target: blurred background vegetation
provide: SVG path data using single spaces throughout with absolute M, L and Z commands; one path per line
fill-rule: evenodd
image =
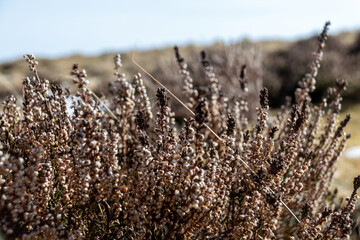
M 270 90 L 270 105 L 276 108 L 282 105 L 286 96 L 291 96 L 306 71 L 317 43 L 316 36 L 292 42 L 288 41 L 265 41 L 253 42 L 246 40 L 228 45 L 219 42 L 209 46 L 189 45 L 180 48 L 181 53 L 187 62 L 194 77 L 194 84 L 205 88 L 200 63 L 200 51 L 205 50 L 214 67 L 223 86 L 224 94 L 236 95 L 240 68 L 242 64 L 246 64 L 250 90 L 257 92 L 263 85 Z M 347 32 L 336 35 L 331 35 L 326 46 L 321 68 L 317 78 L 317 88 L 312 98 L 319 101 L 325 93 L 326 89 L 330 86 L 339 78 L 345 79 L 349 85 L 344 97 L 345 107 L 360 102 L 359 92 L 360 88 L 360 32 Z M 39 59 L 40 67 L 40 74 L 54 83 L 60 83 L 66 87 L 71 87 L 69 72 L 73 63 L 77 63 L 88 72 L 92 90 L 100 94 L 107 94 L 107 84 L 113 80 L 113 61 L 115 52 L 89 57 L 78 55 L 55 59 Z M 178 69 L 172 48 L 168 47 L 154 50 L 137 52 L 136 57 L 139 63 L 161 80 L 166 83 L 181 95 L 181 77 L 178 73 Z M 28 75 L 28 69 L 25 61 L 20 60 L 16 61 L 0 63 L 1 84 L 0 93 L 0 98 L 4 98 L 9 92 L 20 93 L 22 78 Z M 139 71 L 131 61 L 132 52 L 121 52 L 124 73 L 131 77 Z M 155 87 L 151 81 L 147 81 L 148 87 Z

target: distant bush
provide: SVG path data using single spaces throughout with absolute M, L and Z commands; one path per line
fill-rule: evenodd
M 253 44 L 244 42 L 244 43 L 228 45 L 218 44 L 209 47 L 206 51 L 206 56 L 211 63 L 213 70 L 221 84 L 220 94 L 224 95 L 229 99 L 239 98 L 240 78 L 241 71 L 246 71 L 246 78 L 247 98 L 249 106 L 249 111 L 246 116 L 252 118 L 256 116 L 255 108 L 258 106 L 259 98 L 258 93 L 263 87 L 263 74 L 262 57 L 260 49 Z M 211 86 L 210 86 L 203 66 L 201 63 L 201 54 L 196 52 L 187 53 L 186 61 L 187 69 L 193 80 L 194 87 L 199 90 L 199 94 L 205 96 L 210 96 Z M 159 61 L 159 65 L 152 71 L 157 78 L 162 80 L 171 86 L 171 89 L 178 95 L 182 96 L 182 92 L 181 79 L 178 73 L 178 64 L 173 61 Z M 187 115 L 186 109 L 177 107 L 178 103 L 175 103 L 176 107 L 175 115 L 181 119 Z
M 176 59 L 181 72 L 186 106 L 195 114 L 184 119 L 184 126 L 180 129 L 174 123 L 166 91 L 163 87 L 156 91 L 157 109 L 154 115 L 141 75 L 135 75 L 131 82 L 121 72 L 120 54 L 115 57 L 115 71 L 116 79 L 110 87 L 110 97 L 106 100 L 100 100 L 88 87 L 89 82 L 85 71 L 74 65 L 71 73 L 78 88 L 70 104 L 68 100 L 70 96 L 69 92 L 39 76 L 35 57 L 29 54 L 25 57 L 34 76 L 26 78 L 23 82 L 23 108 L 19 109 L 13 96 L 6 99 L 0 122 L 0 140 L 2 147 L 0 158 L 0 223 L 2 232 L 10 239 L 257 239 L 346 239 L 351 234 L 353 222 L 350 215 L 354 209 L 357 196 L 356 192 L 360 185 L 360 176 L 354 179 L 354 191 L 343 208 L 334 204 L 335 193 L 330 190 L 330 185 L 335 169 L 334 165 L 343 150 L 349 136 L 343 131 L 351 116 L 338 123 L 341 95 L 346 86 L 344 81 L 338 80 L 335 87 L 330 88 L 320 104 L 315 106 L 311 101 L 310 93 L 315 89 L 315 80 L 327 37 L 327 23 L 320 37 L 319 46 L 311 62 L 308 74 L 301 80 L 295 94 L 295 103 L 283 106 L 276 118 L 271 120 L 268 115 L 268 92 L 266 88 L 261 90 L 259 99 L 260 107 L 256 108 L 257 120 L 249 126 L 247 118 L 248 106 L 245 66 L 240 69 L 238 94 L 230 102 L 221 92 L 221 87 L 211 63 L 204 51 L 201 55 L 201 61 L 209 87 L 209 94 L 202 95 L 194 85 L 187 64 L 176 48 Z

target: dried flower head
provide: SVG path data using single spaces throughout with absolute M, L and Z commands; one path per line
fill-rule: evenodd
M 167 95 L 166 94 L 166 90 L 163 88 L 159 88 L 157 91 L 156 96 L 158 101 L 158 105 L 161 107 L 163 107 L 167 105 L 168 99 Z
M 232 136 L 234 133 L 236 122 L 235 123 L 235 118 L 231 115 L 229 113 L 227 123 L 227 128 L 226 132 L 228 136 Z
M 201 62 L 204 67 L 208 67 L 210 65 L 209 60 L 206 55 L 206 52 L 203 50 L 200 55 L 201 55 Z
M 208 110 L 207 103 L 205 98 L 200 98 L 198 104 L 196 107 L 196 111 L 195 120 L 200 124 L 205 123 L 207 120 L 208 114 Z
M 360 175 L 358 175 L 358 176 L 354 178 L 353 183 L 354 187 L 354 191 L 357 191 L 360 187 Z
M 269 108 L 268 97 L 268 90 L 269 89 L 265 88 L 264 89 L 260 91 L 260 104 L 263 109 L 267 109 Z
M 241 67 L 241 68 L 239 76 L 240 87 L 244 92 L 248 92 L 248 88 L 247 87 L 248 81 L 246 77 L 246 64 L 243 64 Z
M 175 55 L 176 59 L 179 64 L 184 62 L 184 58 L 182 58 L 179 52 L 179 50 L 177 46 L 174 46 Z

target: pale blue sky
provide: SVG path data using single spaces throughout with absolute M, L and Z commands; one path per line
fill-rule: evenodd
M 300 1 L 266 0 L 239 1 L 231 0 L 185 0 L 181 1 L 163 0 L 134 1 L 110 0 L 95 1 L 85 0 L 0 0 L 0 62 L 21 58 L 24 53 L 32 53 L 39 57 L 54 57 L 65 56 L 78 53 L 89 55 L 94 55 L 109 51 L 125 51 L 133 48 L 136 42 L 138 49 L 147 49 L 155 47 L 171 46 L 175 44 L 182 45 L 189 43 L 208 44 L 217 40 L 234 41 L 247 37 L 254 40 L 279 38 L 284 39 L 294 39 L 319 33 L 326 19 L 331 21 L 330 33 L 335 33 L 346 30 L 360 29 L 360 0 L 304 0 Z

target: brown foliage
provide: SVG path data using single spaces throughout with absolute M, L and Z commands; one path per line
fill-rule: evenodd
M 360 177 L 354 179 L 354 190 L 345 207 L 334 206 L 334 195 L 330 190 L 331 179 L 335 170 L 334 163 L 338 160 L 348 138 L 344 131 L 349 116 L 338 125 L 339 109 L 344 82 L 338 82 L 318 106 L 312 104 L 310 95 L 316 83 L 315 79 L 326 40 L 326 25 L 307 75 L 302 79 L 296 92 L 296 104 L 284 106 L 276 119 L 270 121 L 268 115 L 268 91 L 264 89 L 260 95 L 261 107 L 256 108 L 257 119 L 251 128 L 247 123 L 246 87 L 239 86 L 240 96 L 230 101 L 221 93 L 221 87 L 211 61 L 202 53 L 203 70 L 210 87 L 208 96 L 204 96 L 192 85 L 185 61 L 177 51 L 177 60 L 183 77 L 185 94 L 189 96 L 185 104 L 195 111 L 195 116 L 186 118 L 180 130 L 174 123 L 166 91 L 163 87 L 157 91 L 157 109 L 154 115 L 141 77 L 138 73 L 130 83 L 121 72 L 121 61 L 119 55 L 115 57 L 115 73 L 116 79 L 110 87 L 111 97 L 101 101 L 88 89 L 87 73 L 74 64 L 71 74 L 79 88 L 71 100 L 72 113 L 69 112 L 69 93 L 38 75 L 36 58 L 30 54 L 25 56 L 33 75 L 23 80 L 23 109 L 18 108 L 14 97 L 10 97 L 5 101 L 0 123 L 0 140 L 2 147 L 0 158 L 0 217 L 1 229 L 8 238 L 39 239 L 282 239 L 339 239 L 348 238 L 352 228 L 351 213 L 354 209 Z M 244 80 L 244 67 L 239 79 Z

